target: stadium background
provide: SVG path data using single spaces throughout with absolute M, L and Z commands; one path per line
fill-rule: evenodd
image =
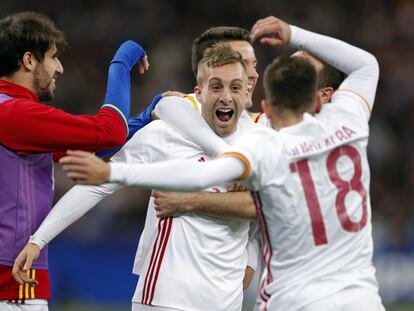
M 258 18 L 274 14 L 293 24 L 342 39 L 372 52 L 379 60 L 381 73 L 376 102 L 370 124 L 371 130 L 369 154 L 372 171 L 371 195 L 372 199 L 376 266 L 383 299 L 387 305 L 394 306 L 388 310 L 414 310 L 414 262 L 414 102 L 414 26 L 414 0 L 319 0 L 315 1 L 297 0 L 286 1 L 270 0 L 193 1 L 187 0 L 163 1 L 148 0 L 96 1 L 73 0 L 69 1 L 16 1 L 6 0 L 0 2 L 0 16 L 24 10 L 40 11 L 49 15 L 66 34 L 71 47 L 61 58 L 66 73 L 57 81 L 57 93 L 53 104 L 69 112 L 93 114 L 97 110 L 104 95 L 107 65 L 119 43 L 126 39 L 135 39 L 146 48 L 151 65 L 150 71 L 143 76 L 133 75 L 133 114 L 142 111 L 155 94 L 168 90 L 192 91 L 194 82 L 190 67 L 190 47 L 193 39 L 212 25 L 235 25 L 249 29 Z M 137 280 L 131 273 L 136 246 L 144 222 L 148 192 L 133 188 L 127 188 L 105 200 L 96 208 L 66 231 L 51 244 L 50 254 L 53 291 L 52 310 L 127 310 Z M 273 49 L 256 45 L 259 74 L 275 56 L 290 50 L 286 49 Z M 73 185 L 56 166 L 56 200 Z M 259 110 L 258 104 L 263 96 L 260 79 L 255 92 L 255 110 Z M 252 303 L 247 298 L 246 307 Z

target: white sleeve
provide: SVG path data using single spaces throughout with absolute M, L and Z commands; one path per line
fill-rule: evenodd
M 62 197 L 53 208 L 44 220 L 38 229 L 29 241 L 38 245 L 42 248 L 65 229 L 80 218 L 90 210 L 99 202 L 108 195 L 123 187 L 118 184 L 106 184 L 99 186 L 75 186 Z M 149 127 L 154 127 L 154 125 L 148 125 L 146 130 L 145 128 L 136 133 L 111 159 L 112 162 L 136 162 L 147 163 L 160 157 L 158 149 L 151 147 L 151 140 L 156 145 L 158 141 L 157 139 L 157 132 L 149 130 Z M 163 136 L 159 135 L 158 139 L 163 139 Z
M 155 189 L 170 191 L 199 191 L 211 186 L 238 179 L 245 171 L 245 163 L 236 158 L 230 157 L 219 158 L 219 159 L 206 162 L 195 162 L 193 159 L 189 160 L 177 160 L 146 164 L 111 163 L 110 174 L 110 181 L 127 185 L 136 185 L 144 188 Z
M 372 110 L 379 76 L 379 66 L 375 57 L 366 51 L 334 38 L 318 34 L 293 26 L 291 26 L 292 32 L 290 44 L 306 51 L 328 63 L 348 75 L 344 82 L 341 84 L 340 89 L 349 90 L 356 93 L 364 99 Z
M 171 125 L 194 143 L 201 147 L 206 154 L 210 156 L 215 156 L 220 153 L 222 149 L 229 145 L 216 135 L 203 118 L 192 105 L 188 104 L 188 99 L 174 96 L 169 96 L 167 97 L 163 97 L 157 105 L 155 111 L 159 118 Z
M 32 235 L 29 241 L 36 244 L 41 248 L 42 248 L 70 225 L 79 219 L 96 205 L 100 201 L 108 195 L 123 187 L 116 184 L 106 184 L 101 186 L 84 186 L 78 185 L 74 187 L 61 198 L 49 213 L 33 236 Z

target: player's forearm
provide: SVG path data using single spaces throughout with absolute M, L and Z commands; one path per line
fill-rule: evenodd
M 371 54 L 359 48 L 337 39 L 314 33 L 291 25 L 292 32 L 290 44 L 304 50 L 321 59 L 348 75 L 347 84 L 340 88 L 348 88 L 358 93 L 366 98 L 370 104 L 374 102 L 376 87 L 379 75 L 379 67 L 376 58 Z
M 193 194 L 188 203 L 188 210 L 208 215 L 218 217 L 245 219 L 256 219 L 256 211 L 254 203 L 250 194 L 250 192 L 235 192 L 219 193 L 202 192 Z
M 198 112 L 192 106 L 185 102 L 185 99 L 174 96 L 169 96 L 162 99 L 157 106 L 155 110 L 156 113 L 160 119 L 168 123 L 178 130 L 196 144 L 202 148 L 207 155 L 214 156 L 220 153 L 222 149 L 228 146 L 221 138 L 216 135 Z
M 226 157 L 212 161 L 201 163 L 190 160 L 181 160 L 161 162 L 149 164 L 139 164 L 111 163 L 110 174 L 110 182 L 120 183 L 127 185 L 134 185 L 150 189 L 156 189 L 170 191 L 199 191 L 208 187 L 237 179 L 244 174 L 245 166 L 238 158 Z
M 69 226 L 80 218 L 91 209 L 100 201 L 105 197 L 120 187 L 120 185 L 110 184 L 99 186 L 76 186 L 64 195 L 57 203 L 44 220 L 40 226 L 30 239 L 30 242 L 36 244 L 41 248 L 42 248 Z
M 109 68 L 106 94 L 103 107 L 107 107 L 113 109 L 118 113 L 125 123 L 126 128 L 128 126 L 127 122 L 130 112 L 130 71 L 139 60 L 145 56 L 145 52 L 140 45 L 133 41 L 129 40 L 122 44 L 115 54 Z

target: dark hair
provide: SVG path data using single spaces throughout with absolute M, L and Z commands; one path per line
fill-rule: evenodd
M 344 73 L 330 65 L 324 61 L 318 59 L 322 64 L 323 65 L 323 69 L 319 72 L 318 77 L 318 89 L 326 87 L 331 87 L 335 90 L 339 88 L 340 85 L 344 80 L 346 76 Z
M 192 69 L 195 77 L 197 77 L 198 64 L 203 57 L 205 50 L 210 47 L 219 42 L 236 41 L 245 41 L 251 44 L 250 34 L 248 30 L 237 27 L 219 26 L 217 27 L 212 27 L 207 30 L 193 41 L 192 50 L 191 60 L 192 64 Z
M 296 57 L 281 56 L 266 67 L 264 75 L 264 86 L 266 98 L 272 106 L 276 107 L 281 110 L 291 110 L 297 113 L 303 113 L 311 106 L 315 98 L 317 90 L 317 75 L 315 67 L 307 60 L 302 58 Z
M 218 42 L 211 47 L 206 49 L 203 56 L 198 65 L 199 66 L 205 65 L 208 67 L 218 67 L 230 64 L 240 63 L 247 74 L 247 70 L 242 57 L 240 53 L 236 51 L 228 44 L 224 42 Z M 199 77 L 197 75 L 197 81 L 200 85 Z
M 58 53 L 60 53 L 68 47 L 63 33 L 58 29 L 50 18 L 42 13 L 32 12 L 23 12 L 8 16 L 0 20 L 0 76 L 7 76 L 15 72 L 19 69 L 23 55 L 27 52 L 31 52 L 38 61 L 43 62 L 45 53 L 55 44 Z

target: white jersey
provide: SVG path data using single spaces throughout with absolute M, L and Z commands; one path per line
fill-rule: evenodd
M 264 127 L 258 127 L 246 134 L 229 149 L 240 153 L 250 163 L 251 173 L 245 184 L 253 190 L 255 202 L 258 208 L 262 231 L 263 253 L 266 266 L 264 286 L 261 290 L 261 297 L 267 301 L 267 310 L 297 310 L 311 302 L 332 294 L 350 286 L 360 286 L 377 290 L 377 283 L 372 263 L 373 245 L 371 233 L 371 213 L 369 193 L 370 176 L 366 153 L 369 131 L 367 123 L 369 112 L 364 102 L 358 95 L 345 91 L 340 91 L 335 94 L 331 103 L 324 106 L 320 114 L 313 116 L 305 113 L 303 122 L 283 129 L 278 132 Z
M 369 132 L 368 127 L 369 104 L 374 102 L 379 73 L 378 63 L 374 56 L 360 49 L 341 41 L 291 26 L 290 45 L 298 47 L 327 62 L 347 75 L 341 86 L 341 90 L 334 95 L 331 103 L 323 106 L 321 113 L 314 117 L 305 113 L 300 123 L 283 129 L 278 132 L 259 126 L 249 132 L 232 147 L 227 147 L 229 157 L 207 163 L 201 167 L 188 162 L 161 163 L 148 167 L 140 166 L 116 165 L 111 168 L 110 180 L 117 183 L 175 189 L 195 190 L 213 184 L 248 177 L 247 186 L 254 191 L 263 233 L 263 252 L 266 268 L 262 297 L 267 300 L 267 310 L 297 310 L 306 305 L 348 287 L 360 287 L 378 292 L 372 260 L 371 214 L 369 195 L 369 172 L 366 150 Z M 222 144 L 212 137 L 204 147 L 212 153 L 223 153 Z M 166 171 L 175 177 L 174 181 L 158 178 L 159 173 Z M 241 162 L 230 157 L 238 157 L 251 167 L 251 172 L 244 170 Z M 196 138 L 202 135 L 190 135 L 199 129 L 190 128 L 189 135 Z M 366 106 L 362 100 L 357 93 L 366 99 Z M 183 167 L 191 167 L 188 171 L 183 171 Z M 196 177 L 202 176 L 200 183 Z
M 133 272 L 140 275 L 136 291 L 133 298 L 133 302 L 182 310 L 240 310 L 242 302 L 242 283 L 247 261 L 246 247 L 248 238 L 249 222 L 241 220 L 233 220 L 204 216 L 194 213 L 186 214 L 176 218 L 157 219 L 152 198 L 149 203 L 145 225 L 137 251 Z M 162 121 L 154 121 L 138 132 L 134 136 L 127 144 L 125 149 L 129 156 L 120 154 L 121 159 L 130 163 L 146 163 L 177 159 L 194 159 L 194 161 L 205 161 L 209 159 L 199 147 L 185 138 L 166 123 Z M 219 185 L 205 191 L 225 192 L 228 185 Z M 234 137 L 239 136 L 237 131 Z

